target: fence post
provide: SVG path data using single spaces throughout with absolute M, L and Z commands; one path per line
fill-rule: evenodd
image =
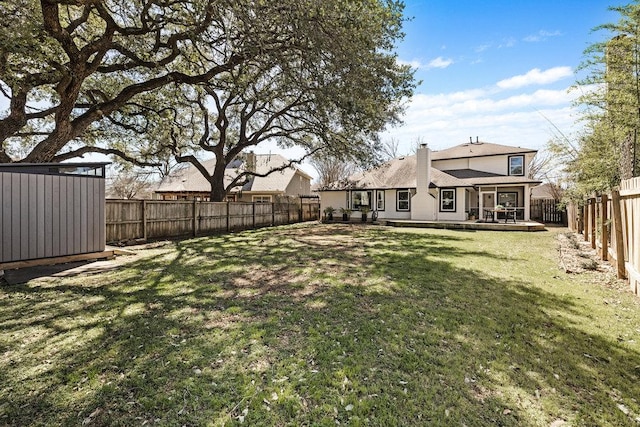
M 583 209 L 579 209 L 579 204 L 576 208 L 577 216 L 577 229 L 578 233 L 583 233 L 584 229 L 584 218 Z
M 607 261 L 608 259 L 608 245 L 609 235 L 607 226 L 608 218 L 608 197 L 605 193 L 601 197 L 601 242 L 602 250 L 601 259 Z
M 193 204 L 191 205 L 192 209 L 191 212 L 192 218 L 191 225 L 193 233 L 193 237 L 197 237 L 196 236 L 198 232 L 197 228 L 198 228 L 197 224 L 196 213 L 196 202 L 197 204 L 196 199 L 193 199 Z
M 252 229 L 255 229 L 256 227 L 256 202 L 252 202 Z
M 271 204 L 271 213 L 272 218 L 271 225 L 274 226 L 275 224 L 275 204 L 273 201 Z
M 142 232 L 144 241 L 148 240 L 147 239 L 147 214 L 146 216 L 147 208 L 147 204 L 146 200 L 142 200 Z
M 592 198 L 590 201 L 590 231 L 591 245 L 592 249 L 596 249 L 596 198 Z
M 287 202 L 287 224 L 289 224 L 291 222 L 290 217 L 290 203 L 288 199 Z
M 612 207 L 613 223 L 615 234 L 615 238 L 616 248 L 615 246 L 616 256 L 617 276 L 620 280 L 626 278 L 625 257 L 622 217 L 620 199 L 620 194 L 618 189 L 614 189 L 612 192 Z
M 304 211 L 303 200 L 301 196 L 300 199 L 300 206 L 298 218 L 298 222 L 303 222 L 304 220 Z
M 591 200 L 587 199 L 583 207 L 583 230 L 584 242 L 589 241 L 589 205 L 590 201 Z
M 226 203 L 226 231 L 229 232 L 230 230 L 230 203 L 228 200 Z

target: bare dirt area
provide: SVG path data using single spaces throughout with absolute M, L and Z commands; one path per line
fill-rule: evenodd
M 597 284 L 627 292 L 628 288 L 625 281 L 617 279 L 615 269 L 609 262 L 601 260 L 595 249 L 592 249 L 590 242 L 584 240 L 583 236 L 579 234 L 571 232 L 557 233 L 559 260 L 560 266 L 566 273 L 584 276 L 588 275 L 593 284 Z

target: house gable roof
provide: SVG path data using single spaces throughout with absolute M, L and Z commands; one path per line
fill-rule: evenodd
M 416 188 L 416 155 L 397 158 L 370 170 L 353 175 L 345 180 L 337 181 L 319 189 L 319 191 L 333 191 L 353 189 L 379 189 Z M 479 185 L 519 184 L 541 182 L 521 176 L 509 176 L 469 169 L 449 170 L 441 170 L 431 166 L 431 187 L 443 188 L 448 187 L 473 187 Z M 463 158 L 512 155 L 538 152 L 536 150 L 482 142 L 459 145 L 445 150 L 431 152 L 431 161 Z
M 416 155 L 395 158 L 384 164 L 370 170 L 353 175 L 345 180 L 337 181 L 319 189 L 319 191 L 326 191 L 352 189 L 379 189 L 412 188 L 416 188 Z M 473 185 L 445 172 L 439 170 L 431 167 L 431 180 L 432 186 L 439 187 L 469 187 Z
M 175 173 L 163 179 L 156 191 L 161 192 L 211 192 L 211 187 L 209 183 L 196 167 L 190 166 Z M 291 166 L 282 171 L 274 172 L 265 177 L 255 177 L 242 187 L 242 191 L 259 192 L 284 192 L 296 173 L 308 179 L 312 178 L 306 173 L 298 168 Z M 271 170 L 288 164 L 289 160 L 279 154 L 256 154 L 256 173 L 264 174 Z M 237 175 L 245 171 L 244 164 L 240 161 L 235 161 L 225 171 L 224 183 L 227 187 Z M 214 169 L 216 160 L 212 159 L 202 162 L 203 166 L 210 172 Z M 239 191 L 240 187 L 235 187 L 233 191 Z
M 503 145 L 485 142 L 476 142 L 474 143 L 466 143 L 442 150 L 436 151 L 432 151 L 431 156 L 432 161 L 443 160 L 448 160 L 466 158 L 505 155 L 509 155 L 529 153 L 534 153 L 538 150 Z

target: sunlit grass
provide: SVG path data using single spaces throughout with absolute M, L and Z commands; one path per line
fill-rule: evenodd
M 348 225 L 297 225 L 178 242 L 141 253 L 124 268 L 97 274 L 63 278 L 42 278 L 23 285 L 3 286 L 0 295 L 0 424 L 15 425 L 337 425 L 492 425 L 545 426 L 565 420 L 566 425 L 637 425 L 640 413 L 640 305 L 636 297 L 594 280 L 596 275 L 565 275 L 558 265 L 554 233 L 467 232 L 379 228 Z

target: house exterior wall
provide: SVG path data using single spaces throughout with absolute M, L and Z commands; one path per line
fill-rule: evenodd
M 411 219 L 411 212 L 413 209 L 413 198 L 411 198 L 411 203 L 409 211 L 401 211 L 397 210 L 397 189 L 384 189 L 385 199 L 385 210 L 378 210 L 378 218 L 383 219 Z
M 287 186 L 285 190 L 285 195 L 293 196 L 306 195 L 311 195 L 311 184 L 310 179 L 305 177 L 299 173 L 297 171 Z
M 469 159 L 469 169 L 476 170 L 498 174 L 504 175 L 508 175 L 508 156 L 492 156 L 490 157 L 473 158 Z
M 283 193 L 275 192 L 243 192 L 240 197 L 236 196 L 236 201 L 250 203 L 254 201 L 254 196 L 268 196 L 271 198 L 271 202 L 275 202 L 276 197 Z
M 459 159 L 437 160 L 432 160 L 432 166 L 437 169 L 442 170 L 450 170 L 469 169 L 469 159 L 465 158 L 463 159 Z
M 494 156 L 488 156 L 473 158 L 434 160 L 432 162 L 432 166 L 437 169 L 445 171 L 450 170 L 470 169 L 504 175 L 508 175 L 509 161 L 510 155 L 498 155 Z M 529 165 L 536 153 L 524 153 L 525 177 L 528 173 L 529 169 Z
M 333 207 L 337 212 L 333 215 L 337 215 L 339 209 L 347 207 L 347 191 L 320 191 L 321 211 L 322 213 L 326 207 Z

